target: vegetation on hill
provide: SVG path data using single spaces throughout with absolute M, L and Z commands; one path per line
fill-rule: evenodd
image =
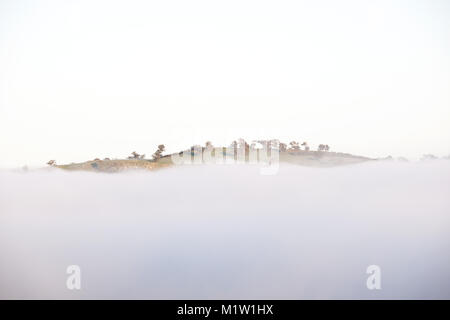
M 154 170 L 167 167 L 173 165 L 172 155 L 178 155 L 187 154 L 196 159 L 201 159 L 199 163 L 207 163 L 206 155 L 215 157 L 217 152 L 222 152 L 223 156 L 230 157 L 236 159 L 245 159 L 246 162 L 262 159 L 263 152 L 270 154 L 272 152 L 279 152 L 279 161 L 287 163 L 309 166 L 333 166 L 357 163 L 372 160 L 370 158 L 343 153 L 334 152 L 330 152 L 330 146 L 326 144 L 322 144 L 318 145 L 317 151 L 311 150 L 307 142 L 300 143 L 296 141 L 291 141 L 288 145 L 276 139 L 268 140 L 257 140 L 253 141 L 249 144 L 243 139 L 239 139 L 233 142 L 227 147 L 214 147 L 210 141 L 205 142 L 205 146 L 195 145 L 178 153 L 163 155 L 166 146 L 162 144 L 158 145 L 157 149 L 152 156 L 152 159 L 146 159 L 144 154 L 140 154 L 134 151 L 125 159 L 115 159 L 105 158 L 101 160 L 97 158 L 93 160 L 80 163 L 75 163 L 63 165 L 57 165 L 55 160 L 50 160 L 47 164 L 50 166 L 68 170 L 76 170 L 110 172 L 116 172 L 125 170 L 136 169 Z M 251 155 L 256 155 L 256 159 L 253 159 Z

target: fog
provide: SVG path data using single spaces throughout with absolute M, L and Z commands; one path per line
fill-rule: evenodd
M 152 172 L 136 172 L 112 174 L 53 171 L 0 172 L 0 299 L 58 298 L 63 299 L 123 298 L 150 299 L 387 299 L 450 299 L 450 161 L 432 161 L 419 163 L 381 162 L 334 168 L 312 168 L 282 165 L 277 175 L 260 175 L 258 166 L 235 165 L 178 167 Z M 366 285 L 368 265 L 378 265 L 381 270 L 381 290 L 369 290 Z M 81 290 L 67 290 L 68 265 L 78 265 L 81 269 Z

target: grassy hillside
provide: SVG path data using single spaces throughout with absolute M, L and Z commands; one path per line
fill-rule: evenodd
M 75 163 L 63 165 L 55 165 L 55 167 L 67 170 L 78 170 L 98 172 L 117 172 L 125 170 L 139 169 L 150 170 L 155 170 L 169 167 L 174 165 L 169 154 L 156 160 L 140 159 L 124 159 L 102 160 L 94 160 L 81 163 Z M 286 163 L 305 166 L 324 167 L 329 167 L 353 164 L 373 160 L 369 158 L 360 156 L 356 156 L 349 154 L 333 152 L 297 150 L 298 151 L 290 151 L 280 152 L 280 163 Z M 245 159 L 248 161 L 248 154 Z
M 317 151 L 308 151 L 300 150 L 298 151 L 288 151 L 280 153 L 280 162 L 284 162 L 292 164 L 302 165 L 306 166 L 329 167 L 336 166 L 353 164 L 368 161 L 375 160 L 366 157 L 353 155 L 344 153 L 331 152 Z
M 125 170 L 136 169 L 154 170 L 166 167 L 170 165 L 169 163 L 160 163 L 149 160 L 143 159 L 126 159 L 120 160 L 97 160 L 89 161 L 81 163 L 76 163 L 64 165 L 57 165 L 56 167 L 67 170 L 76 171 L 74 170 L 105 172 L 117 172 Z

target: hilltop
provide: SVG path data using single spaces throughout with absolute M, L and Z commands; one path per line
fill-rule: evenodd
M 279 159 L 280 163 L 287 163 L 297 165 L 317 167 L 329 167 L 346 165 L 375 160 L 367 157 L 338 152 L 330 152 L 330 146 L 321 144 L 316 151 L 312 151 L 306 142 L 299 144 L 298 142 L 292 141 L 289 146 L 276 140 L 263 140 L 255 141 L 250 145 L 242 139 L 235 141 L 228 147 L 213 147 L 211 142 L 207 142 L 204 147 L 197 145 L 178 153 L 163 155 L 165 149 L 165 145 L 159 145 L 157 151 L 152 155 L 152 159 L 146 159 L 145 156 L 134 152 L 126 159 L 96 159 L 80 163 L 57 165 L 56 161 L 52 160 L 47 163 L 51 166 L 66 170 L 98 171 L 99 172 L 116 172 L 135 169 L 156 170 L 169 167 L 175 165 L 172 160 L 172 156 L 181 156 L 184 152 L 188 159 L 197 163 L 209 163 L 206 155 L 207 151 L 213 158 L 217 152 L 222 152 L 224 157 L 228 157 L 236 160 L 240 159 L 246 162 L 251 162 L 250 158 L 257 161 L 261 161 L 267 158 L 268 150 L 276 150 L 279 154 Z M 243 158 L 238 158 L 239 153 Z

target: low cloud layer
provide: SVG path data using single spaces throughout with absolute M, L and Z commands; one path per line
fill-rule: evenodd
M 55 298 L 68 299 L 89 298 L 216 299 L 297 299 L 306 298 L 411 299 L 450 298 L 450 161 L 432 161 L 421 163 L 398 163 L 382 162 L 335 168 L 311 168 L 295 166 L 281 166 L 277 175 L 261 176 L 257 166 L 191 166 L 148 172 L 109 174 L 55 172 L 0 173 L 0 298 Z M 80 265 L 82 290 L 68 290 L 66 286 L 66 268 L 70 265 Z M 366 267 L 377 264 L 381 269 L 381 290 L 368 290 L 366 286 Z

